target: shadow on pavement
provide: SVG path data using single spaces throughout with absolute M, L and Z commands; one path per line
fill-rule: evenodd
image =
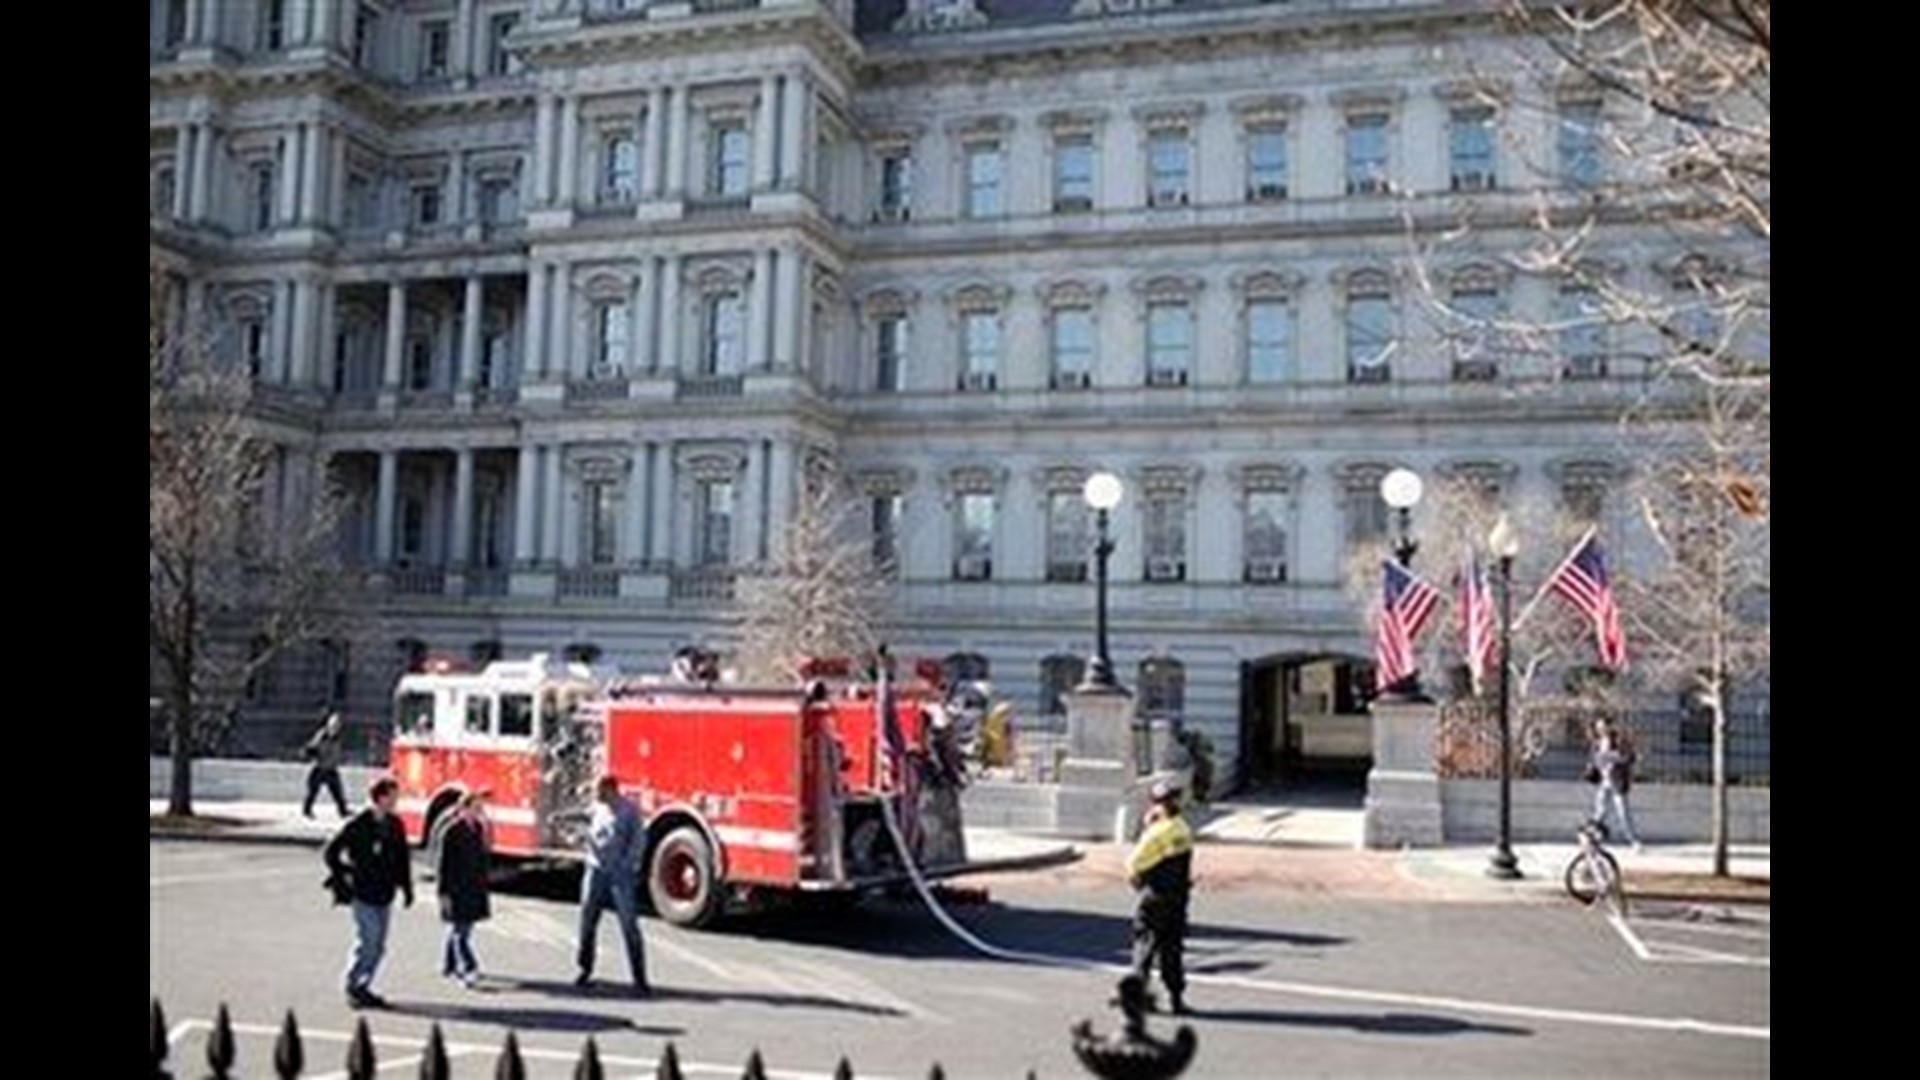
M 393 1014 L 440 1022 L 490 1025 L 514 1030 L 585 1034 L 595 1034 L 618 1031 L 658 1037 L 675 1037 L 686 1034 L 683 1027 L 641 1024 L 625 1017 L 573 1010 L 515 1006 L 490 1007 L 482 1005 L 431 1003 L 408 1003 L 395 1000 L 387 1011 Z
M 1214 1021 L 1227 1023 L 1346 1029 L 1369 1034 L 1413 1036 L 1438 1036 L 1476 1034 L 1529 1037 L 1535 1033 L 1530 1029 L 1505 1025 L 1481 1024 L 1444 1016 L 1408 1013 L 1319 1013 L 1281 1010 L 1217 1009 L 1195 1008 L 1189 1019 L 1202 1022 Z
M 638 1009 L 681 1003 L 725 1005 L 732 1004 L 750 1004 L 771 1007 L 845 1012 L 887 1018 L 906 1016 L 905 1012 L 890 1007 L 806 994 L 787 994 L 757 991 L 724 991 L 657 986 L 645 997 L 635 997 L 623 984 L 604 982 L 582 989 L 567 981 L 501 979 L 496 983 L 504 988 L 558 997 L 567 997 L 595 1001 L 619 1002 Z M 643 1033 L 655 1033 L 650 1029 L 623 1021 L 618 1026 L 630 1026 Z

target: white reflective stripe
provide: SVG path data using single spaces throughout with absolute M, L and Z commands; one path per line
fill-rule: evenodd
M 799 837 L 796 833 L 726 826 L 716 826 L 714 832 L 723 845 L 736 846 L 778 851 L 797 852 L 800 846 Z
M 536 811 L 530 808 L 523 808 L 487 805 L 484 812 L 490 821 L 500 824 L 534 826 L 537 822 L 538 816 Z M 396 809 L 400 814 L 424 816 L 432 804 L 429 800 L 414 798 L 398 800 Z

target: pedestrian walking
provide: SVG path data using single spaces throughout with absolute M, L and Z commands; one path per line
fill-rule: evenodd
M 1638 853 L 1642 848 L 1630 811 L 1629 798 L 1636 755 L 1622 732 L 1608 720 L 1600 719 L 1594 724 L 1594 742 L 1585 778 L 1596 785 L 1592 819 L 1605 828 L 1610 806 L 1619 821 L 1621 834 Z
M 347 821 L 326 845 L 322 854 L 329 873 L 326 883 L 337 904 L 351 906 L 356 936 L 344 977 L 346 997 L 353 1008 L 385 1008 L 387 1002 L 372 991 L 372 983 L 384 955 L 393 901 L 399 894 L 410 909 L 414 899 L 407 839 L 395 809 L 398 797 L 398 782 L 383 776 L 369 785 L 369 805 Z
M 582 882 L 576 986 L 584 988 L 593 982 L 600 915 L 609 908 L 613 910 L 624 941 L 635 995 L 644 997 L 650 993 L 643 942 L 637 920 L 637 883 L 645 829 L 638 809 L 621 792 L 617 777 L 604 774 L 598 781 L 586 841 L 586 867 Z
M 436 872 L 441 916 L 446 925 L 442 974 L 471 989 L 477 985 L 480 969 L 471 943 L 475 924 L 490 918 L 490 853 L 484 811 L 486 791 L 474 791 L 461 796 L 442 835 Z
M 314 802 L 323 787 L 330 793 L 340 818 L 345 820 L 349 813 L 344 793 L 340 771 L 343 754 L 343 717 L 336 711 L 329 714 L 303 747 L 303 754 L 311 763 L 307 778 L 307 787 L 303 810 L 304 817 L 312 818 Z
M 1132 970 L 1145 987 L 1157 962 L 1173 1013 L 1185 1015 L 1188 1011 L 1185 1000 L 1184 941 L 1188 927 L 1188 909 L 1191 886 L 1193 834 L 1181 811 L 1182 792 L 1176 784 L 1164 779 L 1154 782 L 1143 832 L 1127 861 L 1128 882 L 1138 893 L 1132 931 Z

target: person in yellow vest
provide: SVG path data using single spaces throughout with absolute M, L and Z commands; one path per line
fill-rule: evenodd
M 1185 1001 L 1184 942 L 1188 927 L 1188 909 L 1192 874 L 1193 832 L 1181 812 L 1181 790 L 1172 782 L 1163 778 L 1153 783 L 1142 835 L 1127 860 L 1128 883 L 1138 891 L 1133 927 L 1132 968 L 1145 985 L 1157 959 L 1162 981 L 1169 994 L 1172 1013 L 1184 1015 L 1189 1012 Z

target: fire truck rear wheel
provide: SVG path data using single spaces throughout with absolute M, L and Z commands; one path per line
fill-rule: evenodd
M 675 925 L 693 927 L 707 926 L 720 914 L 723 898 L 711 846 L 704 833 L 694 826 L 683 825 L 667 834 L 656 847 L 648 868 L 647 884 L 652 904 L 660 917 Z

